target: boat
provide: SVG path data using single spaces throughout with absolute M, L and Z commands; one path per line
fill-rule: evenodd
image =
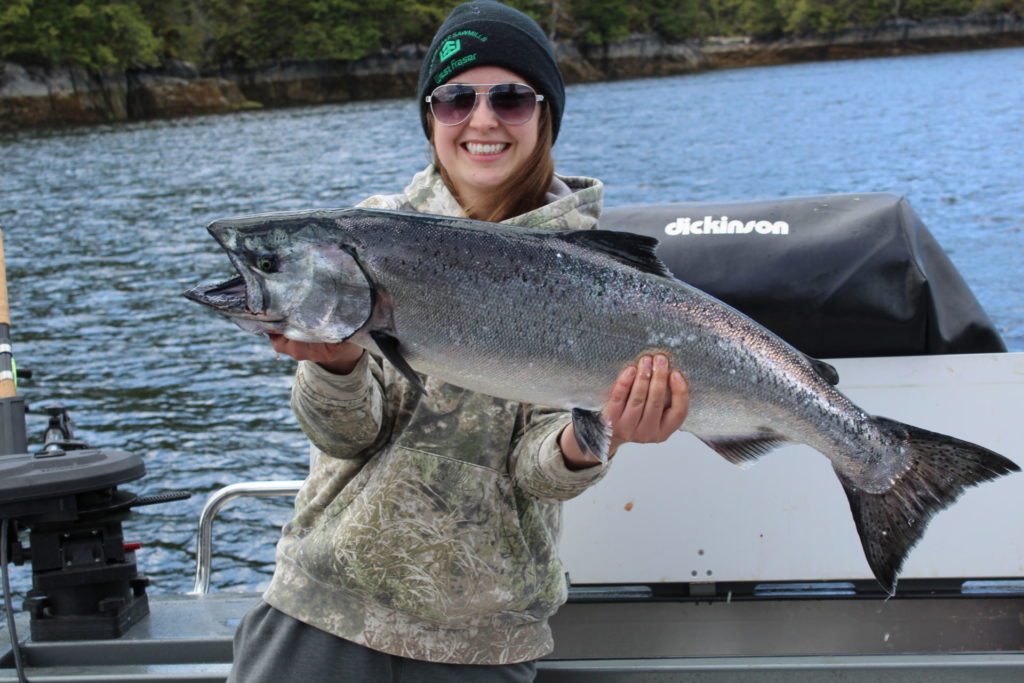
M 625 445 L 606 480 L 565 505 L 562 555 L 571 583 L 569 602 L 552 618 L 556 650 L 539 663 L 537 681 L 905 681 L 1024 681 L 1024 475 L 1010 476 L 974 488 L 936 518 L 905 564 L 895 594 L 890 597 L 871 576 L 840 487 L 826 459 L 804 445 L 789 445 L 745 470 L 730 464 L 682 431 L 661 445 Z M 808 354 L 826 359 L 839 370 L 841 390 L 868 411 L 982 444 L 1024 465 L 1019 418 L 1024 399 L 1024 352 L 1009 352 L 966 283 L 903 196 L 869 193 L 710 203 L 677 203 L 607 209 L 601 225 L 659 237 L 659 255 L 679 277 L 744 311 Z M 217 513 L 240 496 L 294 496 L 302 481 L 238 482 L 211 495 L 197 523 L 197 566 L 193 592 L 163 595 L 137 574 L 134 548 L 122 542 L 132 507 L 173 499 L 176 494 L 139 498 L 120 488 L 145 476 L 141 460 L 123 451 L 96 451 L 74 441 L 56 410 L 41 448 L 29 448 L 26 435 L 6 426 L 0 463 L 0 515 L 15 532 L 4 545 L 4 562 L 33 562 L 33 579 L 43 586 L 0 630 L 0 682 L 224 681 L 230 669 L 232 632 L 258 594 L 210 591 Z M 2 398 L 5 420 L 18 422 L 18 398 Z M 273 543 L 279 530 L 268 527 L 265 542 Z

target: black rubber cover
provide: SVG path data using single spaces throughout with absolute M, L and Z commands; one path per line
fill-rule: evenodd
M 756 201 L 668 204 L 606 208 L 599 227 L 648 235 L 660 239 L 657 254 L 677 277 L 739 309 L 809 355 L 828 358 L 870 356 L 998 352 L 1007 350 L 994 326 L 953 264 L 903 196 L 885 193 L 816 196 Z

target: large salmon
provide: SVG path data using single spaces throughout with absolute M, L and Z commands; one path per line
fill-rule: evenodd
M 785 442 L 806 443 L 829 458 L 846 491 L 868 563 L 879 582 L 891 593 L 905 557 L 935 513 L 951 504 L 965 488 L 1020 469 L 1013 461 L 977 445 L 865 413 L 834 387 L 838 379 L 830 366 L 807 357 L 756 322 L 714 298 L 673 278 L 654 254 L 656 239 L 605 230 L 556 232 L 397 211 L 346 209 L 268 214 L 216 221 L 209 227 L 240 275 L 219 285 L 195 287 L 185 295 L 227 315 L 243 328 L 259 333 L 274 332 L 303 341 L 351 341 L 387 359 L 421 389 L 420 373 L 497 397 L 571 410 L 581 447 L 603 459 L 609 439 L 599 413 L 619 372 L 641 354 L 664 351 L 684 373 L 690 386 L 690 410 L 683 427 L 731 462 L 749 463 Z

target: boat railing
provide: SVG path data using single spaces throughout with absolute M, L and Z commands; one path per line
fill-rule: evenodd
M 196 569 L 194 586 L 191 594 L 203 595 L 209 593 L 212 558 L 212 537 L 213 521 L 222 508 L 228 503 L 238 498 L 249 497 L 270 497 L 288 495 L 295 496 L 303 484 L 303 480 L 285 480 L 281 481 L 254 481 L 231 484 L 212 493 L 206 502 L 200 514 L 197 536 Z

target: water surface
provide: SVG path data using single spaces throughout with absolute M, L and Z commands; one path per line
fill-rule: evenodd
M 30 442 L 36 447 L 45 424 L 40 408 L 59 401 L 71 411 L 79 436 L 95 447 L 127 449 L 144 457 L 149 475 L 126 488 L 145 493 L 182 488 L 196 492 L 192 500 L 137 509 L 127 536 L 144 544 L 138 559 L 156 594 L 191 589 L 197 512 L 211 490 L 242 480 L 302 478 L 307 448 L 287 405 L 293 362 L 276 358 L 267 345 L 179 296 L 189 285 L 227 275 L 227 261 L 203 228 L 214 218 L 253 212 L 351 205 L 369 194 L 398 192 L 429 156 L 414 105 L 404 99 L 0 135 L 0 225 L 4 229 L 15 348 L 19 364 L 36 373 L 20 390 L 37 412 L 29 418 Z M 1024 258 L 1023 90 L 1024 49 L 989 51 L 744 69 L 678 77 L 571 86 L 556 156 L 560 173 L 600 177 L 607 184 L 607 204 L 776 197 L 825 193 L 886 191 L 905 195 L 961 271 L 1013 351 L 1024 351 L 1024 303 L 1019 284 Z M 285 499 L 232 503 L 216 523 L 215 589 L 256 589 L 265 584 L 272 570 L 274 531 L 290 514 Z

